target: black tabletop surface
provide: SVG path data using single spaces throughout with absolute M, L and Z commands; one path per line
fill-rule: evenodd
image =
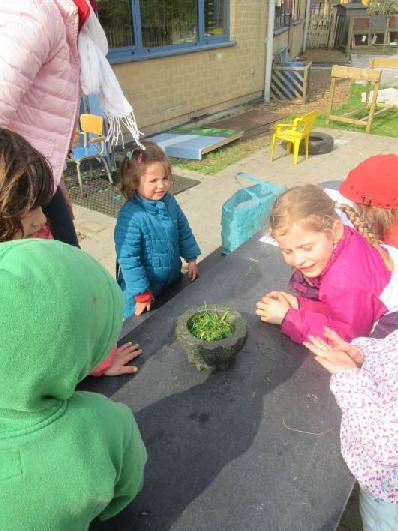
M 261 323 L 255 313 L 255 304 L 262 294 L 272 289 L 286 289 L 289 273 L 277 248 L 260 242 L 257 236 L 230 255 L 219 260 L 204 272 L 199 280 L 186 287 L 156 311 L 140 318 L 133 318 L 124 325 L 124 340 L 138 341 L 145 351 L 137 364 L 141 371 L 134 377 L 87 379 L 81 387 L 106 394 L 130 406 L 135 415 L 148 451 L 144 489 L 126 510 L 109 522 L 93 524 L 93 529 L 142 530 L 215 530 L 244 531 L 251 530 L 290 531 L 333 530 L 337 525 L 353 485 L 353 480 L 340 455 L 339 431 L 340 415 L 329 387 L 329 375 L 315 362 L 307 351 L 281 334 L 279 327 Z M 241 312 L 249 326 L 248 338 L 233 367 L 226 371 L 216 373 L 200 372 L 190 364 L 175 339 L 175 319 L 187 309 L 204 302 L 226 304 Z

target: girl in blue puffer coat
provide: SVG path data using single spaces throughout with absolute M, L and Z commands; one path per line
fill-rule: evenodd
M 169 192 L 171 181 L 171 165 L 165 154 L 154 142 L 143 141 L 144 149 L 136 148 L 125 157 L 121 169 L 121 190 L 127 200 L 119 213 L 114 235 L 118 266 L 117 280 L 122 290 L 124 299 L 124 317 L 127 318 L 133 314 L 138 315 L 150 310 L 153 301 L 169 286 L 181 277 L 181 256 L 188 264 L 188 276 L 191 281 L 195 281 L 199 274 L 196 259 L 200 254 L 200 250 L 194 237 L 186 217 L 175 199 Z

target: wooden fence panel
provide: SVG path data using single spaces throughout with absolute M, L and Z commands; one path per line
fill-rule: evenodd
M 308 30 L 307 39 L 307 48 L 325 48 L 328 46 L 331 17 L 329 16 L 316 16 L 312 15 L 310 19 Z

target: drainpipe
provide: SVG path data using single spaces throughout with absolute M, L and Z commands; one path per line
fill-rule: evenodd
M 273 58 L 273 44 L 274 30 L 275 8 L 275 0 L 269 0 L 268 5 L 267 35 L 266 42 L 266 60 L 265 64 L 264 85 L 264 103 L 270 103 L 271 81 L 272 68 Z
M 309 22 L 310 18 L 310 14 L 311 0 L 307 0 L 306 5 L 305 21 L 304 28 L 303 41 L 302 50 L 303 54 L 306 50 L 307 38 Z

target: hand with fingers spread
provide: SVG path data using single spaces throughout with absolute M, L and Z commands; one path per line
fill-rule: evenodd
M 310 335 L 309 337 L 309 341 L 303 343 L 311 352 L 315 354 L 315 360 L 328 370 L 330 373 L 335 374 L 344 370 L 355 368 L 358 368 L 363 361 L 363 354 L 360 349 L 349 344 L 339 337 L 336 333 L 325 327 L 325 335 L 333 344 L 331 345 L 327 344 L 324 340 Z
M 262 297 L 262 298 L 256 305 L 256 314 L 260 316 L 261 320 L 273 324 L 281 324 L 287 312 L 291 307 L 289 301 L 282 292 L 272 292 Z
M 103 373 L 108 376 L 116 376 L 124 374 L 133 374 L 138 372 L 138 368 L 133 365 L 128 365 L 129 362 L 139 356 L 142 352 L 138 344 L 133 344 L 129 342 L 119 347 L 114 358 L 111 367 Z
M 136 302 L 135 309 L 135 315 L 138 316 L 145 312 L 146 311 L 150 311 L 151 309 L 152 300 L 145 302 Z

